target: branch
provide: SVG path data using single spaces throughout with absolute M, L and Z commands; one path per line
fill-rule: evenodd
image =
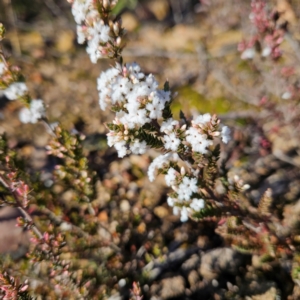
M 17 191 L 14 191 L 6 181 L 0 173 L 0 181 L 3 185 L 3 186 L 9 190 L 13 197 L 15 201 L 16 206 L 20 211 L 22 214 L 24 218 L 30 225 L 30 227 L 36 235 L 40 240 L 44 240 L 43 234 L 41 232 L 37 227 L 34 222 L 31 216 L 26 210 L 21 203 L 16 192 Z

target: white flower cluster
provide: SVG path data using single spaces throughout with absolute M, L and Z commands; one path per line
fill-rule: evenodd
M 168 202 L 169 206 L 173 207 L 173 211 L 175 215 L 179 214 L 182 222 L 187 221 L 190 214 L 197 212 L 205 206 L 204 200 L 198 198 L 198 182 L 197 171 L 189 167 L 189 173 L 193 175 L 187 175 L 185 169 L 182 167 L 180 172 L 175 169 L 179 169 L 177 162 L 179 159 L 177 152 L 180 144 L 184 152 L 189 150 L 204 155 L 209 152 L 209 146 L 212 146 L 214 137 L 220 136 L 223 142 L 227 144 L 230 139 L 230 130 L 227 126 L 223 126 L 221 132 L 213 129 L 215 124 L 218 128 L 219 121 L 208 113 L 203 115 L 199 115 L 195 120 L 191 121 L 191 125 L 186 131 L 186 124 L 180 127 L 179 122 L 171 118 L 164 121 L 161 126 L 160 130 L 166 134 L 163 137 L 165 149 L 174 151 L 160 156 L 155 159 L 149 167 L 148 174 L 150 181 L 154 181 L 157 170 L 165 174 L 165 180 L 167 185 L 173 188 L 172 196 L 168 198 Z
M 45 109 L 44 104 L 42 100 L 38 99 L 39 100 L 31 100 L 29 108 L 22 108 L 20 112 L 19 113 L 19 118 L 22 123 L 37 123 L 39 119 L 40 119 L 45 116 Z
M 179 157 L 177 153 L 166 153 L 168 154 L 161 155 L 154 159 L 150 166 L 149 165 L 148 174 L 149 179 L 151 182 L 155 180 L 156 171 L 163 168 L 164 167 L 168 167 L 171 161 L 176 162 L 179 160 Z M 168 184 L 170 187 L 172 179 L 169 179 L 170 184 Z
M 3 92 L 6 97 L 10 100 L 15 100 L 21 97 L 25 96 L 28 90 L 26 84 L 23 82 L 15 82 L 11 84 L 3 91 Z
M 109 146 L 114 146 L 118 152 L 120 158 L 130 153 L 141 154 L 146 152 L 147 144 L 140 132 L 144 128 L 150 128 L 155 123 L 154 135 L 161 142 L 160 146 L 167 152 L 157 157 L 149 166 L 148 173 L 151 182 L 155 179 L 157 172 L 165 173 L 165 179 L 168 186 L 172 187 L 173 192 L 168 199 L 168 204 L 172 206 L 175 214 L 180 214 L 182 221 L 186 221 L 189 215 L 204 208 L 204 200 L 200 196 L 199 191 L 198 172 L 186 163 L 189 169 L 187 174 L 183 168 L 179 173 L 178 163 L 180 158 L 179 154 L 192 156 L 196 154 L 207 155 L 211 155 L 210 147 L 213 146 L 215 137 L 220 137 L 225 144 L 230 140 L 230 129 L 224 125 L 220 131 L 220 122 L 216 117 L 209 114 L 200 115 L 192 121 L 189 126 L 171 118 L 163 119 L 163 111 L 171 100 L 170 91 L 158 90 L 158 84 L 153 75 L 145 75 L 137 64 L 128 64 L 123 67 L 119 65 L 104 72 L 98 77 L 99 103 L 102 111 L 109 107 L 116 112 L 116 117 L 112 124 L 108 124 L 110 131 L 107 135 Z
M 207 153 L 207 147 L 208 147 L 213 144 L 213 141 L 208 139 L 206 134 L 202 133 L 202 128 L 208 124 L 211 120 L 211 115 L 209 113 L 202 115 L 198 116 L 195 120 L 192 121 L 192 126 L 186 132 L 186 141 L 190 143 L 194 152 L 202 153 L 203 154 Z
M 146 141 L 140 141 L 134 137 L 133 133 L 147 123 L 149 123 L 153 120 L 161 119 L 166 103 L 170 101 L 170 92 L 163 91 L 158 89 L 158 84 L 153 75 L 145 75 L 137 64 L 127 64 L 122 68 L 119 66 L 110 69 L 102 73 L 98 79 L 99 103 L 102 110 L 106 109 L 109 104 L 116 111 L 116 118 L 113 123 L 123 129 L 122 133 L 111 130 L 108 136 L 108 142 L 110 146 L 114 145 L 118 152 L 120 158 L 131 152 L 138 154 L 143 154 L 146 150 Z M 130 150 L 127 150 L 126 145 L 129 144 Z
M 208 113 L 203 115 L 199 115 L 196 119 L 191 121 L 191 125 L 186 131 L 186 125 L 179 127 L 179 122 L 171 118 L 162 123 L 160 131 L 164 132 L 165 134 L 163 138 L 164 142 L 165 149 L 177 152 L 180 145 L 185 145 L 185 149 L 187 149 L 187 146 L 191 146 L 192 151 L 197 153 L 206 154 L 209 146 L 213 145 L 212 135 L 209 137 L 207 133 L 213 121 L 213 117 Z M 220 135 L 222 139 L 223 143 L 228 143 L 230 136 L 230 130 L 227 126 L 223 126 L 221 132 L 217 132 L 213 133 L 213 137 Z
M 175 165 L 179 159 L 178 153 L 166 153 L 168 154 L 161 155 L 156 158 L 149 167 L 148 174 L 150 181 L 154 180 L 157 170 L 165 170 L 165 180 L 167 185 L 172 187 L 173 191 L 172 196 L 167 198 L 167 202 L 169 206 L 173 207 L 173 212 L 176 216 L 179 214 L 182 222 L 187 221 L 190 214 L 194 212 L 197 212 L 204 208 L 205 204 L 203 199 L 199 199 L 194 197 L 198 195 L 198 182 L 197 178 L 193 176 L 187 175 L 184 168 L 181 168 L 180 172 L 171 166 L 172 164 Z
M 103 22 L 97 9 L 97 5 L 96 1 L 90 0 L 74 0 L 72 6 L 72 13 L 77 24 L 77 39 L 79 44 L 87 43 L 87 52 L 90 56 L 91 62 L 96 63 L 98 59 L 106 56 L 107 50 L 108 42 L 112 40 L 110 36 L 110 27 Z

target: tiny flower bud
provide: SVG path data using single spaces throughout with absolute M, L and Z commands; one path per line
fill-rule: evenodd
M 248 184 L 246 184 L 242 186 L 242 190 L 244 190 L 244 191 L 249 189 L 250 187 L 250 185 Z
M 118 23 L 114 23 L 113 26 L 114 33 L 117 35 L 119 34 L 119 24 Z
M 108 0 L 103 0 L 103 6 L 106 10 L 109 6 L 110 4 L 110 1 Z
M 177 188 L 174 184 L 172 187 L 172 188 L 176 193 L 178 190 L 178 186 Z
M 118 1 L 114 0 L 112 1 L 110 6 L 112 7 L 110 8 L 114 8 L 116 5 Z
M 118 37 L 116 40 L 116 45 L 119 46 L 120 46 L 122 41 L 121 37 Z
M 215 132 L 214 133 L 213 131 L 212 136 L 216 137 L 220 135 L 220 132 L 218 131 Z
M 185 123 L 180 129 L 183 131 L 186 129 L 187 125 Z
M 181 175 L 184 176 L 186 172 L 184 167 L 182 165 L 181 170 Z
M 21 292 L 25 292 L 28 288 L 28 285 L 24 285 L 19 291 Z

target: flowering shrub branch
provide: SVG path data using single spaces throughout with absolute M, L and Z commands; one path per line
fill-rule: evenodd
M 104 0 L 96 1 L 90 0 L 86 1 L 74 0 L 69 0 L 72 5 L 72 11 L 75 21 L 77 24 L 77 35 L 78 43 L 81 44 L 87 42 L 87 46 L 86 50 L 89 55 L 92 62 L 96 63 L 98 59 L 105 57 L 111 58 L 116 60 L 120 60 L 123 46 L 122 43 L 122 38 L 124 34 L 124 29 L 122 28 L 120 20 L 113 20 L 111 14 L 112 10 L 117 3 L 117 0 Z
M 32 300 L 33 298 L 29 295 L 27 291 L 28 287 L 28 282 L 21 284 L 14 277 L 10 276 L 6 273 L 2 274 L 0 274 L 0 297 L 2 291 L 2 299 L 5 300 L 12 300 L 16 299 L 25 300 Z
M 113 111 L 116 117 L 106 124 L 108 145 L 115 148 L 120 159 L 131 154 L 143 155 L 150 149 L 155 149 L 160 153 L 149 166 L 147 174 L 151 183 L 162 173 L 170 190 L 166 202 L 182 222 L 206 220 L 214 221 L 217 225 L 216 231 L 234 248 L 241 252 L 260 255 L 260 263 L 287 257 L 295 263 L 291 274 L 295 280 L 299 279 L 299 228 L 293 228 L 294 232 L 286 230 L 280 217 L 271 214 L 273 197 L 271 188 L 265 191 L 255 207 L 244 192 L 251 187 L 236 175 L 231 175 L 224 162 L 220 163 L 221 145 L 231 142 L 231 132 L 215 114 L 205 113 L 189 119 L 181 112 L 178 120 L 172 116 L 171 106 L 175 97 L 166 81 L 162 89 L 152 74 L 145 74 L 137 63 L 123 63 L 122 53 L 125 32 L 120 19 L 115 19 L 112 13 L 117 1 L 106 0 L 92 1 L 72 0 L 72 11 L 77 27 L 78 42 L 87 44 L 86 50 L 93 64 L 103 57 L 113 59 L 115 66 L 101 73 L 97 81 L 100 109 Z M 90 248 L 111 248 L 102 256 L 113 265 L 113 259 L 122 253 L 123 248 L 114 243 L 114 237 L 105 226 L 95 225 L 97 208 L 95 204 L 97 175 L 90 168 L 88 160 L 83 151 L 82 142 L 85 137 L 80 133 L 72 134 L 58 125 L 50 124 L 47 119 L 45 105 L 41 99 L 32 99 L 19 68 L 11 66 L 0 47 L 0 87 L 7 99 L 21 101 L 25 106 L 20 112 L 19 116 L 22 123 L 36 123 L 42 120 L 51 132 L 51 138 L 46 153 L 57 159 L 51 181 L 60 182 L 65 190 L 72 190 L 71 205 L 51 191 L 40 190 L 39 184 L 34 185 L 30 180 L 26 181 L 17 164 L 16 155 L 10 152 L 4 137 L 0 141 L 1 174 L 0 181 L 3 193 L 1 203 L 18 208 L 22 215 L 18 220 L 18 226 L 30 231 L 34 237 L 30 240 L 35 246 L 26 257 L 34 264 L 47 262 L 46 273 L 55 289 L 57 295 L 82 299 L 98 296 L 97 286 L 101 280 L 98 270 L 99 257 L 89 259 L 93 262 L 92 271 L 82 271 L 79 261 L 72 262 L 69 253 L 80 259 L 79 250 L 84 251 L 84 258 L 90 255 Z M 239 46 L 243 59 L 253 59 L 255 45 L 260 44 L 262 57 L 271 57 L 274 61 L 283 56 L 280 47 L 285 33 L 284 28 L 277 28 L 274 15 L 268 15 L 264 0 L 252 0 L 251 20 L 257 32 L 249 42 L 242 42 Z M 5 299 L 31 299 L 27 292 L 30 286 L 26 281 L 22 284 L 6 273 L 0 275 L 0 289 Z M 34 204 L 37 212 L 47 216 L 47 220 L 39 226 L 32 215 Z M 131 292 L 134 299 L 143 299 L 142 291 L 135 281 Z M 110 233 L 111 240 L 107 242 L 96 235 L 100 227 Z M 5 28 L 0 24 L 0 41 L 4 39 Z M 75 216 L 68 212 L 73 208 L 79 212 Z M 107 266 L 101 263 L 102 271 Z M 117 274 L 119 270 L 111 273 Z
M 241 59 L 251 59 L 254 57 L 256 49 L 259 49 L 262 57 L 271 57 L 271 59 L 275 60 L 281 57 L 282 53 L 280 49 L 280 45 L 283 41 L 286 28 L 278 26 L 276 23 L 278 16 L 275 12 L 271 13 L 268 12 L 266 2 L 263 0 L 252 0 L 251 5 L 252 10 L 249 17 L 251 20 L 256 30 L 256 33 L 248 42 L 244 41 L 239 44 L 238 50 L 242 52 Z

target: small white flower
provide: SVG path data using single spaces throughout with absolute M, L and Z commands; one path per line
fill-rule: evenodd
M 86 1 L 79 0 L 75 0 L 72 5 L 72 13 L 77 24 L 81 24 L 85 19 L 90 8 L 92 8 L 92 0 L 84 0 Z
M 157 105 L 154 103 L 148 103 L 146 106 L 146 108 L 149 112 L 149 117 L 152 119 L 157 119 L 161 117 L 162 115 L 162 110 L 159 105 Z
M 194 152 L 198 152 L 203 154 L 207 153 L 207 147 L 208 147 L 213 144 L 213 141 L 207 139 L 207 136 L 204 134 L 199 133 L 197 129 L 192 127 L 193 128 L 188 128 L 190 129 L 186 131 L 186 141 L 190 143 Z
M 180 143 L 181 142 L 179 138 L 177 138 L 175 133 L 173 132 L 168 135 L 165 135 L 164 138 L 164 145 L 166 149 L 169 149 L 175 152 L 176 152 Z
M 170 207 L 174 207 L 175 200 L 173 198 L 169 197 L 167 198 L 167 202 Z
M 210 140 L 203 138 L 203 139 L 198 141 L 197 143 L 193 145 L 193 151 L 198 152 L 204 154 L 206 154 L 208 150 L 206 149 L 214 143 Z
M 28 108 L 23 108 L 19 113 L 19 118 L 22 123 L 37 123 L 39 119 L 40 119 L 45 116 L 45 109 L 44 104 L 42 100 L 38 99 L 39 100 L 32 100 L 30 103 L 30 107 Z
M 180 213 L 180 220 L 181 222 L 185 222 L 188 221 L 189 214 L 189 210 L 188 208 L 184 206 L 182 207 L 174 206 L 173 209 L 173 214 L 175 215 L 179 215 Z
M 143 154 L 145 153 L 147 149 L 147 145 L 145 141 L 140 142 L 140 141 L 136 139 L 134 142 L 135 143 L 130 144 L 130 151 L 131 149 L 132 153 L 137 154 Z
M 179 157 L 177 153 L 168 153 L 159 156 L 153 160 L 148 169 L 148 175 L 149 179 L 151 182 L 154 181 L 156 173 L 156 170 L 161 168 L 166 165 L 167 165 L 172 161 L 176 161 L 180 158 Z
M 226 144 L 228 143 L 230 139 L 230 135 L 231 131 L 230 130 L 227 126 L 223 126 L 222 129 L 222 133 L 221 131 L 222 137 L 222 142 Z
M 288 92 L 283 93 L 281 97 L 282 99 L 287 100 L 291 98 L 292 94 L 291 93 L 287 91 Z
M 79 44 L 83 44 L 85 42 L 86 38 L 86 31 L 85 31 L 83 26 L 77 25 L 76 29 L 77 33 L 77 41 Z
M 147 76 L 145 82 L 149 92 L 155 91 L 158 87 L 158 82 L 157 82 L 152 74 L 151 74 Z
M 157 92 L 160 98 L 164 105 L 167 101 L 168 103 L 171 99 L 171 93 L 170 91 L 158 90 Z
M 183 179 L 181 185 L 183 185 L 186 189 L 191 191 L 191 193 L 193 192 L 197 192 L 198 189 L 197 184 L 197 180 L 198 179 L 194 178 L 183 177 Z
M 170 186 L 174 185 L 176 180 L 176 176 L 178 172 L 173 168 L 171 167 L 168 171 L 166 175 L 165 176 L 165 180 L 167 185 Z
M 165 106 L 164 102 L 161 99 L 159 95 L 156 90 L 156 92 L 153 92 L 151 95 L 152 102 L 147 104 L 146 107 L 146 108 L 149 112 L 150 113 L 149 116 L 151 119 L 160 119 L 162 116 L 162 112 Z
M 188 190 L 181 186 L 180 185 L 177 191 L 178 197 L 179 200 L 184 201 L 184 200 L 187 201 L 190 199 L 191 194 L 190 190 Z
M 26 108 L 22 108 L 19 113 L 19 118 L 21 122 L 27 124 L 25 123 L 30 123 L 31 121 L 31 113 L 30 109 Z
M 131 114 L 133 115 L 129 117 L 132 118 L 132 121 L 137 124 L 142 125 L 143 125 L 148 122 L 150 121 L 150 119 L 146 117 L 146 113 L 147 113 L 145 109 L 140 109 L 136 111 L 135 114 Z
M 241 59 L 245 60 L 249 59 L 253 59 L 255 55 L 255 50 L 253 48 L 249 48 L 244 51 L 243 52 L 241 55 Z
M 262 52 L 261 55 L 264 57 L 266 57 L 270 55 L 272 51 L 271 47 L 265 47 Z
M 162 123 L 160 130 L 162 132 L 169 131 L 169 132 L 173 130 L 175 126 L 179 125 L 179 122 L 178 121 L 173 119 L 174 118 L 169 118 L 171 119 L 168 119 Z
M 127 154 L 126 142 L 122 140 L 123 141 L 120 141 L 114 144 L 114 146 L 116 149 L 118 153 L 118 157 L 122 158 L 123 157 Z
M 192 193 L 196 193 L 198 191 L 197 180 L 196 178 L 189 178 L 185 176 L 186 177 L 183 177 L 182 181 L 179 186 L 178 189 L 179 187 L 177 194 L 178 192 L 178 199 L 183 200 L 189 200 Z
M 205 204 L 204 200 L 202 199 L 200 199 L 194 198 L 190 204 L 190 206 L 193 210 L 198 211 L 204 208 Z
M 4 90 L 4 95 L 10 100 L 15 100 L 19 98 L 20 97 L 24 96 L 27 92 L 28 90 L 26 84 L 22 82 L 14 82 L 16 83 L 12 83 L 8 88 Z
M 211 115 L 209 113 L 205 113 L 207 114 L 200 115 L 195 119 L 193 123 L 195 124 L 199 124 L 204 125 L 211 121 Z
M 178 206 L 174 206 L 173 209 L 173 213 L 174 215 L 178 215 L 180 211 L 180 208 Z
M 187 207 L 183 206 L 185 207 L 182 207 L 180 212 L 181 212 L 180 220 L 181 222 L 185 222 L 188 221 L 188 216 L 189 216 Z

